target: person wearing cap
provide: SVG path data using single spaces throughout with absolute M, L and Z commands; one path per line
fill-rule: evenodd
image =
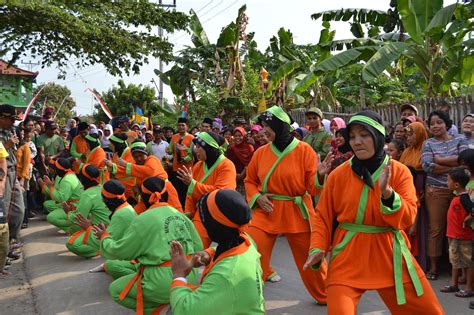
M 16 120 L 19 120 L 14 106 L 5 104 L 6 105 L 0 105 L 0 140 L 7 151 L 8 155 L 6 158 L 7 162 L 7 171 L 4 178 L 6 182 L 4 194 L 4 207 L 8 216 L 9 236 L 11 245 L 15 243 L 22 244 L 18 241 L 21 225 L 24 217 L 25 209 L 21 187 L 17 177 L 16 167 L 17 163 L 16 155 L 17 147 L 19 140 L 16 134 L 11 131 Z
M 88 148 L 87 143 L 85 139 L 89 132 L 89 124 L 86 122 L 80 122 L 78 125 L 78 135 L 74 137 L 71 143 L 71 146 L 70 153 L 72 157 L 79 159 L 87 152 Z
M 434 292 L 420 267 L 409 250 L 410 244 L 404 231 L 413 225 L 417 211 L 417 197 L 411 174 L 407 167 L 397 161 L 390 160 L 384 150 L 385 130 L 381 117 L 373 111 L 363 111 L 351 117 L 345 135 L 346 141 L 354 153 L 354 157 L 337 168 L 329 175 L 316 210 L 316 214 L 311 221 L 312 229 L 309 256 L 304 268 L 308 270 L 315 269 L 331 248 L 331 257 L 327 280 L 328 314 L 355 314 L 358 302 L 365 290 L 377 290 L 382 299 L 392 314 L 444 314 Z M 332 228 L 334 219 L 338 220 L 338 225 L 332 237 Z M 335 195 L 334 191 L 342 191 L 348 193 Z
M 107 232 L 113 239 L 117 241 L 121 239 L 137 215 L 132 206 L 127 202 L 127 198 L 125 194 L 125 186 L 119 181 L 113 179 L 104 183 L 101 192 L 102 200 L 111 212 L 110 216 L 110 223 L 107 227 Z M 108 259 L 102 264 L 90 270 L 89 272 L 105 272 L 111 276 L 114 280 L 126 275 L 137 272 L 139 265 L 134 260 L 130 261 L 122 260 Z
M 62 156 L 65 147 L 63 139 L 59 135 L 55 134 L 58 129 L 58 125 L 53 121 L 49 121 L 45 123 L 45 132 L 38 137 L 38 144 L 37 146 L 39 150 L 41 159 L 45 166 L 49 165 L 49 160 L 54 160 L 61 156 Z
M 238 116 L 234 119 L 233 123 L 235 128 L 236 127 L 240 127 L 245 128 L 246 122 L 246 121 L 243 117 L 239 116 Z
M 105 150 L 101 147 L 101 143 L 99 137 L 97 133 L 91 133 L 87 135 L 86 134 L 85 138 L 88 148 L 86 155 L 85 164 L 89 164 L 94 165 L 98 168 L 101 174 L 101 183 L 106 181 L 111 177 L 105 165 L 106 155 Z M 81 169 L 82 165 L 78 168 Z
M 75 206 L 78 201 L 83 189 L 82 185 L 72 169 L 69 161 L 64 158 L 60 158 L 57 160 L 52 162 L 52 169 L 56 172 L 56 177 L 54 183 L 46 176 L 42 179 L 37 179 L 43 193 L 50 199 L 45 201 L 43 205 L 49 214 L 48 215 L 54 212 L 59 212 L 64 213 L 63 207 L 63 203 L 68 203 Z M 68 226 L 60 226 L 61 229 L 66 229 Z M 50 217 L 54 220 L 56 213 Z M 55 225 L 54 222 L 51 224 Z
M 154 176 L 144 180 L 141 187 L 141 198 L 148 209 L 135 218 L 120 240 L 116 240 L 106 232 L 105 225 L 101 224 L 94 227 L 96 236 L 101 240 L 100 249 L 103 256 L 108 259 L 130 260 L 134 259 L 138 261 L 139 267 L 137 272 L 116 279 L 109 287 L 109 291 L 113 299 L 118 303 L 128 308 L 136 310 L 137 314 L 149 314 L 157 308 L 170 303 L 170 285 L 173 279 L 171 268 L 171 259 L 169 251 L 169 243 L 175 239 L 182 243 L 186 255 L 191 255 L 202 250 L 202 244 L 199 236 L 194 227 L 193 223 L 184 215 L 168 204 L 168 194 L 164 179 Z M 198 270 L 194 268 L 187 278 L 190 284 L 198 284 Z
M 170 177 L 171 182 L 178 192 L 180 201 L 183 207 L 184 207 L 186 199 L 186 192 L 188 187 L 180 180 L 176 178 L 178 169 L 184 167 L 187 169 L 192 168 L 193 164 L 193 142 L 194 136 L 188 133 L 187 132 L 187 119 L 182 117 L 178 119 L 178 133 L 173 135 L 169 144 L 168 153 L 173 156 L 173 171 Z
M 199 132 L 210 132 L 213 124 L 213 119 L 206 117 L 201 124 Z
M 178 170 L 178 178 L 188 187 L 185 208 L 185 212 L 193 221 L 205 247 L 209 246 L 211 242 L 203 226 L 198 213 L 196 211 L 197 203 L 203 194 L 210 192 L 214 190 L 227 188 L 232 189 L 236 189 L 236 170 L 234 164 L 224 156 L 222 146 L 225 141 L 223 137 L 212 132 L 201 132 L 193 141 L 195 145 L 196 153 L 199 160 L 194 166 L 192 170 L 184 167 Z
M 214 191 L 203 196 L 199 202 L 198 211 L 205 228 L 212 241 L 218 243 L 217 248 L 211 248 L 195 254 L 189 263 L 182 246 L 179 241 L 171 241 L 170 246 L 170 252 L 172 263 L 173 280 L 171 284 L 171 307 L 174 314 L 265 314 L 265 304 L 263 294 L 263 288 L 262 273 L 259 260 L 260 255 L 249 237 L 242 232 L 251 220 L 252 212 L 244 199 L 237 191 L 226 189 Z M 200 285 L 196 287 L 188 284 L 186 277 L 193 267 L 204 266 L 205 267 Z
M 109 225 L 111 212 L 103 201 L 101 193 L 103 186 L 99 184 L 100 180 L 100 170 L 94 165 L 89 165 L 85 164 L 81 170 L 81 172 L 78 176 L 84 188 L 75 210 L 68 207 L 63 207 L 67 213 L 66 220 L 75 231 L 67 241 L 66 246 L 70 252 L 82 257 L 88 258 L 96 256 L 99 251 L 99 241 L 92 232 L 92 225 L 104 224 Z
M 166 187 L 169 194 L 168 202 L 172 206 L 182 212 L 182 208 L 177 191 L 169 181 L 167 180 L 168 176 L 161 163 L 154 155 L 149 155 L 146 149 L 146 144 L 140 140 L 136 140 L 131 146 L 131 152 L 134 162 L 127 162 L 121 159 L 118 160 L 117 164 L 121 170 L 125 169 L 125 175 L 134 177 L 136 180 L 136 186 L 141 187 L 143 180 L 151 176 L 156 176 L 161 178 L 166 181 Z M 146 210 L 142 201 L 135 206 L 136 213 L 140 214 Z
M 126 163 L 133 163 L 134 161 L 131 150 L 128 145 L 127 141 L 127 137 L 125 133 L 113 134 L 109 139 L 110 143 L 110 147 L 114 153 L 111 160 L 105 160 L 104 163 L 108 168 L 109 172 L 116 180 L 120 181 L 125 188 L 125 195 L 127 198 L 127 202 L 133 206 L 134 206 L 138 203 L 137 198 L 133 192 L 133 188 L 136 184 L 136 178 L 133 176 L 127 174 L 125 167 L 121 167 L 117 164 L 120 159 Z
M 44 110 L 43 115 L 43 119 L 46 121 L 52 121 L 54 120 L 53 116 L 54 112 L 54 108 L 50 107 L 46 107 Z
M 291 131 L 292 118 L 280 107 L 273 106 L 259 116 L 271 144 L 262 146 L 254 154 L 247 168 L 247 175 L 245 181 L 246 196 L 250 206 L 254 211 L 252 221 L 248 230 L 249 235 L 255 240 L 260 253 L 264 280 L 273 281 L 275 274 L 270 265 L 271 256 L 274 244 L 279 234 L 285 235 L 290 246 L 301 277 L 307 290 L 318 303 L 324 304 L 326 300 L 325 280 L 326 276 L 326 264 L 317 272 L 303 271 L 303 264 L 306 259 L 310 241 L 310 220 L 315 214 L 311 198 L 318 193 L 315 184 L 316 171 L 318 163 L 316 154 L 307 143 L 299 141 L 292 136 Z
M 310 107 L 305 114 L 306 120 L 309 127 L 310 133 L 302 140 L 307 143 L 308 143 L 319 156 L 321 162 L 323 161 L 328 153 L 331 147 L 331 143 L 332 137 L 331 133 L 326 130 L 322 123 L 323 118 L 323 114 L 320 109 L 315 107 Z
M 412 116 L 418 116 L 418 109 L 413 104 L 407 103 L 405 104 L 403 104 L 400 109 L 400 113 L 401 119 Z
M 153 134 L 154 140 L 148 143 L 147 146 L 147 150 L 150 155 L 154 155 L 155 156 L 162 162 L 164 158 L 171 158 L 171 156 L 166 153 L 168 149 L 169 145 L 164 139 L 163 141 L 163 131 L 162 129 L 158 127 L 154 127 L 153 130 Z

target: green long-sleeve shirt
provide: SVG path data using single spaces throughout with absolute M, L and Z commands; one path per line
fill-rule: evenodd
M 240 247 L 247 246 L 248 248 L 245 252 L 223 258 L 219 257 L 215 264 L 204 278 L 201 285 L 194 291 L 184 283 L 178 280 L 174 280 L 171 286 L 171 305 L 174 314 L 179 314 L 183 315 L 190 314 L 196 315 L 223 314 L 264 314 L 265 310 L 263 294 L 262 273 L 260 265 L 260 255 L 257 251 L 254 245 L 247 242 L 238 246 Z M 236 248 L 231 250 L 241 251 Z
M 317 132 L 312 131 L 302 140 L 309 144 L 318 155 L 319 153 L 321 161 L 323 161 L 328 153 L 331 147 L 331 143 L 332 135 L 323 128 L 325 127 L 321 127 Z
M 136 212 L 131 205 L 127 206 L 119 209 L 117 209 L 114 213 L 110 222 L 110 224 L 107 228 L 107 232 L 110 234 L 113 239 L 117 240 L 122 238 L 127 230 L 130 226 L 137 216 Z
M 91 222 L 93 226 L 100 223 L 109 224 L 110 221 L 109 216 L 111 211 L 107 208 L 102 199 L 101 193 L 102 185 L 98 185 L 89 188 L 83 191 L 80 197 L 80 199 L 76 206 L 76 210 L 72 211 L 68 213 L 68 218 L 69 222 L 74 222 L 76 215 L 80 213 L 85 219 L 91 216 Z
M 45 194 L 49 196 L 51 199 L 57 203 L 60 203 L 79 199 L 83 191 L 83 187 L 76 175 L 74 173 L 70 173 L 61 178 L 57 177 L 55 181 L 55 185 L 51 190 L 47 187 L 45 187 Z

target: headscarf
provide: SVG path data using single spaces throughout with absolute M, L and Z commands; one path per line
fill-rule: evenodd
M 86 143 L 87 141 L 88 146 L 91 151 L 97 147 L 101 146 L 100 145 L 100 142 L 99 137 L 97 133 L 90 133 L 85 137 Z
M 324 119 L 323 118 L 322 123 L 324 127 L 327 132 L 330 132 L 330 121 L 328 119 Z
M 349 140 L 350 128 L 355 124 L 362 125 L 371 135 L 373 139 L 375 152 L 373 156 L 366 160 L 361 160 L 354 154 L 351 165 L 352 170 L 360 177 L 361 177 L 365 184 L 366 184 L 373 189 L 374 185 L 371 176 L 382 164 L 386 155 L 384 148 L 385 140 L 385 130 L 382 119 L 377 113 L 368 110 L 366 111 L 362 111 L 354 115 L 350 120 L 345 131 L 344 129 L 345 144 L 349 145 Z M 352 153 L 353 151 L 351 147 Z
M 114 146 L 114 151 L 118 153 L 119 156 L 121 156 L 126 148 L 128 147 L 127 139 L 127 135 L 124 133 L 117 133 L 119 134 L 115 134 L 110 137 L 109 136 L 109 140 Z
M 106 124 L 104 128 L 104 134 L 102 138 L 101 139 L 101 144 L 103 148 L 109 148 L 110 144 L 110 138 L 113 134 L 113 129 L 111 125 L 110 124 Z M 105 130 L 108 130 L 110 133 L 110 135 L 108 136 L 105 135 Z
M 69 160 L 64 158 L 58 158 L 58 159 L 53 162 L 54 161 L 52 161 L 55 171 L 56 169 L 56 174 L 60 177 L 64 177 L 67 173 L 71 171 L 71 164 Z
M 80 180 L 84 187 L 84 189 L 87 189 L 98 185 L 100 181 L 100 172 L 98 168 L 94 165 L 88 164 L 84 164 L 86 165 L 83 165 L 79 174 L 78 175 L 79 180 Z
M 260 132 L 263 128 L 263 127 L 257 124 L 253 125 L 250 129 L 250 132 L 255 131 L 256 133 Z
M 142 184 L 141 191 L 141 196 L 144 203 L 147 208 L 151 207 L 154 204 L 158 202 L 168 202 L 168 194 L 165 181 L 161 178 L 156 176 L 152 176 L 145 179 Z
M 213 132 L 200 132 L 192 141 L 202 147 L 206 153 L 206 160 L 205 162 L 208 168 L 211 168 L 215 162 L 223 152 L 222 146 L 225 142 L 225 139 L 221 136 Z
M 304 139 L 309 132 L 309 130 L 303 127 L 300 127 L 295 129 L 295 132 L 297 132 L 301 138 L 302 139 Z
M 344 120 L 343 119 L 339 117 L 336 117 L 331 120 L 332 123 L 334 121 L 336 124 L 338 128 L 337 128 L 338 130 L 342 128 L 346 128 L 346 124 Z
M 125 188 L 123 184 L 117 180 L 113 179 L 104 183 L 103 187 L 101 192 L 103 201 L 109 210 L 112 211 L 111 217 L 117 208 L 126 203 Z
M 421 159 L 422 149 L 424 141 L 428 139 L 428 134 L 423 124 L 419 122 L 414 122 L 406 127 L 412 129 L 415 135 L 416 140 L 414 145 L 406 148 L 402 154 L 399 161 L 409 167 L 411 167 L 418 171 L 418 170 L 422 170 Z
M 245 241 L 241 235 L 244 229 L 250 221 L 251 217 L 251 210 L 244 198 L 241 194 L 234 190 L 226 189 L 220 189 L 204 195 L 199 201 L 198 206 L 200 217 L 205 228 L 211 240 L 218 244 L 214 258 L 215 259 L 224 252 L 241 244 Z
M 266 123 L 275 133 L 275 138 L 273 141 L 273 145 L 282 153 L 288 145 L 292 142 L 294 138 L 291 132 L 291 125 L 293 121 L 290 115 L 289 115 L 280 107 L 275 105 L 270 108 L 259 116 L 258 119 Z
M 233 132 L 234 134 L 237 130 L 241 133 L 243 138 L 241 143 L 239 145 L 235 142 L 230 145 L 227 150 L 233 153 L 238 160 L 246 167 L 249 163 L 253 155 L 254 149 L 254 147 L 247 142 L 247 134 L 244 128 L 240 127 L 236 127 Z

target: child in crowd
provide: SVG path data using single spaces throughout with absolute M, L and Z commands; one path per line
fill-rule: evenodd
M 450 170 L 448 174 L 448 188 L 454 191 L 456 195 L 451 202 L 448 212 L 447 221 L 447 229 L 446 234 L 449 244 L 449 258 L 452 265 L 452 274 L 451 283 L 440 289 L 440 291 L 445 293 L 454 292 L 457 297 L 470 297 L 474 296 L 473 287 L 473 276 L 474 268 L 473 252 L 474 232 L 467 223 L 467 218 L 471 215 L 472 209 L 472 203 L 470 198 L 466 191 L 466 187 L 470 180 L 471 175 L 469 171 L 463 168 L 458 167 Z M 466 269 L 466 288 L 463 290 L 459 290 L 458 283 L 458 279 L 462 269 Z
M 387 154 L 394 160 L 399 161 L 402 154 L 405 149 L 405 146 L 402 140 L 397 139 L 393 138 L 389 144 L 388 142 L 387 149 Z

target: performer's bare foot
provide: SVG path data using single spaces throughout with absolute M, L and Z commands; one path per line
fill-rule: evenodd
M 100 264 L 99 266 L 95 267 L 88 271 L 91 273 L 104 272 L 105 272 L 104 264 Z

